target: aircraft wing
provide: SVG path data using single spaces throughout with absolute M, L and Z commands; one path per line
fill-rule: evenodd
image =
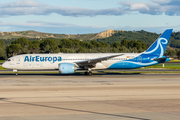
M 118 55 L 114 55 L 103 57 L 91 59 L 88 60 L 75 62 L 79 67 L 91 67 L 89 68 L 95 67 L 96 63 L 106 60 L 110 59 L 115 57 L 125 55 L 123 54 L 116 54 Z

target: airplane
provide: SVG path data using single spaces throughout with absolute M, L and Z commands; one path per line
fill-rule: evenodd
M 87 71 L 84 74 L 88 76 L 92 76 L 92 71 L 96 70 L 111 69 L 132 69 L 144 67 L 153 65 L 166 62 L 170 60 L 170 58 L 164 55 L 165 50 L 169 40 L 171 34 L 173 29 L 168 29 L 164 31 L 164 32 L 145 52 L 139 53 L 70 53 L 66 54 L 62 53 L 52 54 L 24 54 L 18 55 L 11 57 L 5 61 L 2 65 L 3 68 L 10 69 L 18 75 L 18 71 L 21 70 L 58 70 L 60 74 L 72 74 L 76 72 L 78 70 L 83 70 Z

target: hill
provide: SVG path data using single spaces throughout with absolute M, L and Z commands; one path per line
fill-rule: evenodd
M 147 46 L 150 46 L 160 35 L 160 34 L 148 32 L 143 30 L 139 31 L 115 31 L 111 36 L 102 38 L 99 38 L 95 39 L 99 42 L 101 41 L 110 43 L 111 45 L 114 42 L 118 41 L 122 41 L 124 39 L 129 40 L 133 40 L 135 41 L 140 40 L 145 43 L 146 43 Z M 173 32 L 171 35 L 168 45 L 171 47 L 178 48 L 180 48 L 180 32 Z
M 112 43 L 116 41 L 122 41 L 123 39 L 130 40 L 136 40 L 134 41 L 140 40 L 144 42 L 149 46 L 151 43 L 152 45 L 152 42 L 158 38 L 159 34 L 148 32 L 147 32 L 143 30 L 139 31 L 119 31 L 113 34 L 112 36 L 104 38 L 99 38 L 96 40 L 110 43 Z
M 147 45 L 148 46 L 153 43 L 154 40 L 158 38 L 159 34 L 155 33 L 148 32 L 143 30 L 139 31 L 132 31 L 116 30 L 110 29 L 99 33 L 85 34 L 79 34 L 75 35 L 69 34 L 56 34 L 39 32 L 30 30 L 31 31 L 27 31 L 9 32 L 0 32 L 0 39 L 1 39 L 7 44 L 9 44 L 14 40 L 21 37 L 24 37 L 31 40 L 37 39 L 40 40 L 49 38 L 60 39 L 66 38 L 67 39 L 78 39 L 84 41 L 94 40 L 106 42 L 110 43 L 110 44 L 116 41 L 122 41 L 123 39 L 132 40 L 141 40 L 141 41 L 146 43 Z M 180 48 L 180 32 L 176 32 L 172 33 L 169 44 L 171 47 Z
M 113 34 L 118 32 L 118 30 L 109 29 L 109 30 L 104 31 L 99 33 L 85 34 L 79 34 L 75 35 L 69 34 L 56 34 L 46 33 L 34 31 L 31 30 L 27 31 L 10 32 L 1 32 L 0 30 L 0 39 L 14 39 L 18 38 L 23 37 L 30 39 L 40 39 L 51 38 L 60 39 L 67 38 L 65 39 L 71 38 L 71 39 L 88 40 L 94 40 L 98 39 L 105 38 L 112 36 Z
M 98 33 L 92 34 L 83 34 L 79 35 L 78 33 L 78 35 L 62 34 L 56 34 L 46 33 L 34 31 L 30 30 L 31 31 L 26 31 L 10 32 L 0 32 L 0 39 L 14 39 L 18 38 L 23 37 L 30 39 L 43 39 L 50 38 L 61 39 L 66 38 L 77 39 L 84 40 L 88 40 L 96 36 L 97 34 Z

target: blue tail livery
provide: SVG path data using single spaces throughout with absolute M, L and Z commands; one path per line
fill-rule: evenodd
M 163 56 L 166 49 L 166 47 L 169 41 L 169 39 L 173 29 L 167 29 L 147 50 L 138 56 L 132 59 L 121 61 L 118 62 L 114 64 L 109 67 L 111 69 L 130 69 L 143 67 L 148 66 L 154 65 L 160 63 L 166 62 L 170 60 L 168 57 L 164 56 Z
M 153 44 L 142 54 L 151 55 L 157 55 L 158 59 L 159 58 L 163 57 L 163 55 L 165 51 L 167 45 L 169 41 L 170 36 L 172 32 L 172 29 L 167 29 Z

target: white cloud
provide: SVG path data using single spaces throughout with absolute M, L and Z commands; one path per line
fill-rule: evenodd
M 89 16 L 106 15 L 121 15 L 127 13 L 122 9 L 118 8 L 106 9 L 97 10 L 89 9 L 74 7 L 68 7 L 56 6 L 52 6 L 44 4 L 31 0 L 19 0 L 21 1 L 11 2 L 13 3 L 0 4 L 0 17 L 9 16 L 26 15 L 45 15 L 53 13 L 55 13 L 66 16 L 72 16 L 76 17 L 85 16 Z
M 53 33 L 66 34 L 74 34 L 91 33 L 105 31 L 103 30 L 107 28 L 105 27 L 97 26 L 85 25 L 87 26 L 71 24 L 67 23 L 53 22 L 36 21 L 28 21 L 26 22 L 0 22 L 1 30 L 2 31 L 6 32 L 9 31 L 20 31 L 33 30 L 43 32 Z
M 161 4 L 166 4 L 172 1 L 173 0 L 150 0 L 153 2 Z
M 127 1 L 123 1 L 119 3 L 121 7 L 117 8 L 99 9 L 90 9 L 74 7 L 73 7 L 53 6 L 34 1 L 35 0 L 16 0 L 18 1 L 2 4 L 0 4 L 0 17 L 10 16 L 27 15 L 46 15 L 50 14 L 55 13 L 65 16 L 81 17 L 86 16 L 90 16 L 107 15 L 111 15 L 118 16 L 131 13 L 135 11 L 137 11 L 140 13 L 144 14 L 157 15 L 165 13 L 167 15 L 180 15 L 180 1 L 178 0 L 168 0 L 164 2 L 164 0 L 151 0 L 151 2 L 137 2 Z
M 146 14 L 157 15 L 165 13 L 167 15 L 180 15 L 180 1 L 178 0 L 168 0 L 164 2 L 162 1 L 164 0 L 150 0 L 153 2 L 134 2 L 124 1 L 119 3 L 124 6 L 125 6 L 127 11 L 138 11 L 139 13 Z
M 19 7 L 37 7 L 46 5 L 32 0 L 19 0 L 17 1 L 3 4 L 0 5 L 0 7 L 10 8 Z
M 131 10 L 137 10 L 141 9 L 144 10 L 142 9 L 149 10 L 149 9 L 145 4 L 141 3 L 134 3 L 136 4 L 132 4 L 130 7 Z
M 133 11 L 138 10 L 148 10 L 151 8 L 147 7 L 149 6 L 145 4 L 147 3 L 141 2 L 134 2 L 128 1 L 124 1 L 119 3 L 124 6 L 126 6 L 129 10 Z
M 174 25 L 174 26 L 166 24 L 167 25 L 161 26 L 145 26 L 141 27 L 129 26 L 111 26 L 107 27 L 97 26 L 92 26 L 88 25 L 84 26 L 72 24 L 67 23 L 53 22 L 35 21 L 28 21 L 26 22 L 0 22 L 1 30 L 2 31 L 6 32 L 7 31 L 20 31 L 33 30 L 41 32 L 53 33 L 57 33 L 62 34 L 62 33 L 69 34 L 79 34 L 96 33 L 101 32 L 108 29 L 121 30 L 125 30 L 129 31 L 136 30 L 145 30 L 150 32 L 154 32 L 161 33 L 166 29 L 168 28 L 172 28 L 176 31 L 180 30 L 180 24 L 178 25 Z

